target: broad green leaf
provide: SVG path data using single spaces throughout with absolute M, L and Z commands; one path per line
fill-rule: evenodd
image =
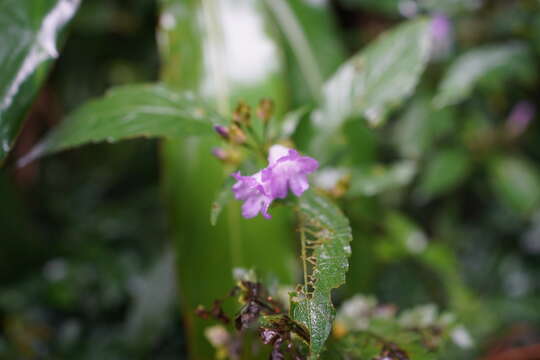
M 389 166 L 379 165 L 369 167 L 356 170 L 352 172 L 350 186 L 347 196 L 373 196 L 379 194 L 408 185 L 416 173 L 416 162 L 405 160 Z
M 2 43 L 0 50 L 0 164 L 11 148 L 22 124 L 26 112 L 42 83 L 45 77 L 48 63 L 59 56 L 58 40 L 62 35 L 65 27 L 74 15 L 78 8 L 80 0 L 46 0 L 40 1 L 2 0 L 0 4 L 0 36 Z
M 508 77 L 516 76 L 512 69 L 530 61 L 528 49 L 522 43 L 506 43 L 508 44 L 490 45 L 470 50 L 458 57 L 450 67 L 444 77 L 440 85 L 436 96 L 434 102 L 436 106 L 442 107 L 458 103 L 467 98 L 480 80 L 493 71 L 501 68 L 508 69 Z
M 345 276 L 348 269 L 348 259 L 351 253 L 350 246 L 352 239 L 351 229 L 348 220 L 337 206 L 327 199 L 312 191 L 308 191 L 299 198 L 298 208 L 302 248 L 302 259 L 304 266 L 304 284 L 300 291 L 291 294 L 291 315 L 293 319 L 305 325 L 310 334 L 310 359 L 317 359 L 323 348 L 324 344 L 331 331 L 335 311 L 331 301 L 331 291 L 345 283 Z
M 465 150 L 461 148 L 444 149 L 437 153 L 430 159 L 424 172 L 420 180 L 419 191 L 421 196 L 424 200 L 428 200 L 432 198 L 448 192 L 456 188 L 466 177 L 469 173 L 471 168 L 471 163 L 470 154 Z
M 138 137 L 161 137 L 174 138 L 192 135 L 214 135 L 213 124 L 223 123 L 223 119 L 206 104 L 194 98 L 193 94 L 174 91 L 162 85 L 128 85 L 111 89 L 104 97 L 86 103 L 72 114 L 49 134 L 46 138 L 23 162 L 30 160 L 38 156 L 86 144 L 105 141 L 109 142 Z
M 502 156 L 493 160 L 489 167 L 489 179 L 494 192 L 498 199 L 504 204 L 513 209 L 522 213 L 529 213 L 535 209 L 540 205 L 540 175 L 537 170 L 532 164 L 521 158 L 509 156 Z
M 452 108 L 447 108 L 440 110 L 434 109 L 432 104 L 431 97 L 424 94 L 415 97 L 404 113 L 397 120 L 392 130 L 392 138 L 393 142 L 402 156 L 411 159 L 419 159 L 428 154 L 434 144 L 442 137 L 452 132 L 455 126 L 455 120 L 453 117 Z
M 190 359 L 215 359 L 215 351 L 203 334 L 208 322 L 196 317 L 194 311 L 199 304 L 207 305 L 228 293 L 234 284 L 231 274 L 234 267 L 255 268 L 262 274 L 273 274 L 281 283 L 292 283 L 296 264 L 287 224 L 287 208 L 272 209 L 272 219 L 242 219 L 240 213 L 240 202 L 234 201 L 226 205 L 216 226 L 209 225 L 208 213 L 217 191 L 223 184 L 225 176 L 222 164 L 211 155 L 211 148 L 219 144 L 217 137 L 165 140 L 162 147 L 163 187 L 168 207 L 171 233 L 176 255 L 178 282 Z M 161 0 L 160 26 L 158 36 L 162 60 L 162 79 L 168 86 L 191 91 L 213 103 L 221 115 L 226 116 L 240 98 L 254 106 L 263 97 L 272 98 L 276 105 L 276 117 L 281 116 L 286 105 L 284 63 L 278 43 L 267 26 L 268 15 L 263 10 L 263 2 L 248 0 Z
M 328 129 L 337 128 L 348 118 L 354 116 L 363 116 L 373 125 L 380 124 L 391 110 L 412 94 L 429 59 L 430 45 L 430 23 L 426 18 L 407 22 L 384 34 L 340 67 L 324 87 L 323 105 L 316 122 L 320 127 Z

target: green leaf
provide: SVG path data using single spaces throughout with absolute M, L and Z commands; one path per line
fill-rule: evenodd
M 419 192 L 421 196 L 424 200 L 428 200 L 434 197 L 447 193 L 451 191 L 461 184 L 469 173 L 472 165 L 469 152 L 461 148 L 444 149 L 435 154 L 433 158 L 429 160 L 427 166 L 420 179 Z
M 232 187 L 235 181 L 233 177 L 228 176 L 224 182 L 222 187 L 218 193 L 211 207 L 210 216 L 210 222 L 212 226 L 215 226 L 220 215 L 224 208 L 229 202 L 233 200 L 233 196 Z
M 378 165 L 353 171 L 351 178 L 350 187 L 347 196 L 372 196 L 408 185 L 416 173 L 416 162 L 406 160 L 388 166 Z
M 540 175 L 534 165 L 521 158 L 509 156 L 502 156 L 493 160 L 489 167 L 490 182 L 495 194 L 501 202 L 516 211 L 527 214 L 537 208 L 540 204 Z
M 345 276 L 348 269 L 348 258 L 351 252 L 350 247 L 352 235 L 348 220 L 337 206 L 327 199 L 310 190 L 301 196 L 298 204 L 298 208 L 302 246 L 302 259 L 304 266 L 304 286 L 300 291 L 291 294 L 291 315 L 293 319 L 305 325 L 310 334 L 310 358 L 317 359 L 323 348 L 324 344 L 331 331 L 335 311 L 331 301 L 331 291 L 345 283 Z
M 86 103 L 77 110 L 49 134 L 43 142 L 35 148 L 27 158 L 23 158 L 22 163 L 31 160 L 38 156 L 55 152 L 78 146 L 105 141 L 109 142 L 138 137 L 159 137 L 174 138 L 192 135 L 210 135 L 214 133 L 213 125 L 223 122 L 222 118 L 201 101 L 194 98 L 193 94 L 174 91 L 162 85 L 129 85 L 111 89 L 104 97 Z
M 380 124 L 391 110 L 412 94 L 426 66 L 430 51 L 430 23 L 426 18 L 407 22 L 382 35 L 374 42 L 340 67 L 330 80 L 325 85 L 323 106 L 317 122 L 322 128 L 335 128 L 341 125 L 347 118 L 358 115 L 365 117 L 371 124 L 376 125 Z
M 52 0 L 36 1 L 4 0 L 0 3 L 0 36 L 2 43 L 0 50 L 0 164 L 11 148 L 15 139 L 18 134 L 27 110 L 45 78 L 47 68 L 50 60 L 58 57 L 58 40 L 63 33 L 65 27 L 78 9 L 80 0 Z
M 432 147 L 442 137 L 452 132 L 455 127 L 455 122 L 453 116 L 453 108 L 446 108 L 441 110 L 437 110 L 433 108 L 431 96 L 424 94 L 415 97 L 404 113 L 397 120 L 392 130 L 392 138 L 393 142 L 402 156 L 411 159 L 419 159 L 428 154 Z
M 504 68 L 508 70 L 507 72 L 508 77 L 514 77 L 515 73 L 511 70 L 517 67 L 523 67 L 522 64 L 530 62 L 530 55 L 526 46 L 520 43 L 513 42 L 511 43 L 486 46 L 467 51 L 455 60 L 445 75 L 440 85 L 436 96 L 434 102 L 437 107 L 442 107 L 458 103 L 467 98 L 480 80 L 496 69 Z

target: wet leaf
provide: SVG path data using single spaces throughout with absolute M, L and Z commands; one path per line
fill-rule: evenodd
M 161 85 L 129 85 L 111 89 L 105 96 L 86 103 L 67 118 L 47 136 L 43 142 L 37 146 L 28 157 L 21 159 L 23 163 L 39 156 L 87 144 L 105 141 L 110 142 L 139 137 L 159 137 L 174 138 L 192 135 L 214 135 L 213 125 L 223 122 L 222 118 L 201 101 L 194 98 L 192 94 L 176 92 Z
M 77 10 L 80 0 L 52 0 L 38 1 L 3 0 L 0 4 L 0 36 L 2 43 L 0 50 L 0 162 L 4 159 L 18 134 L 27 110 L 45 78 L 47 67 L 51 60 L 59 56 L 58 41 L 62 36 L 65 28 Z
M 293 319 L 305 325 L 310 334 L 310 359 L 317 359 L 323 348 L 324 344 L 331 330 L 335 312 L 331 300 L 331 291 L 345 283 L 345 276 L 348 269 L 348 259 L 351 253 L 350 246 L 352 239 L 351 229 L 348 220 L 337 206 L 327 199 L 309 190 L 300 197 L 298 207 L 302 248 L 302 260 L 304 264 L 305 283 L 300 291 L 291 294 L 291 315 Z

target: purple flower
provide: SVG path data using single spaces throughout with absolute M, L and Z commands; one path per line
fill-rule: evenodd
M 251 218 L 256 216 L 259 212 L 267 219 L 272 218 L 268 213 L 269 207 L 274 199 L 287 197 L 289 188 L 295 196 L 299 196 L 309 188 L 307 175 L 315 171 L 318 167 L 318 163 L 315 159 L 305 156 L 301 156 L 297 151 L 281 145 L 274 145 L 269 149 L 268 166 L 255 174 L 250 176 L 242 176 L 239 171 L 231 175 L 238 181 L 232 187 L 236 199 L 244 201 L 242 208 L 242 215 L 246 218 Z
M 452 22 L 446 15 L 442 14 L 436 14 L 433 18 L 431 24 L 431 34 L 432 44 L 431 57 L 434 59 L 440 59 L 446 57 L 450 52 L 453 40 L 453 35 Z
M 290 149 L 280 145 L 274 145 L 269 152 L 269 161 L 270 165 L 262 171 L 262 180 L 269 183 L 270 194 L 274 198 L 286 198 L 289 188 L 297 196 L 299 196 L 310 187 L 307 179 L 307 175 L 315 171 L 318 167 L 318 163 L 315 159 L 305 156 L 301 156 L 296 150 Z
M 531 103 L 527 101 L 521 101 L 513 107 L 510 114 L 507 119 L 506 124 L 506 128 L 510 137 L 516 137 L 522 134 L 525 130 L 532 119 L 535 115 L 535 106 Z
M 261 180 L 261 171 L 251 176 L 242 176 L 239 171 L 231 175 L 238 181 L 233 185 L 232 189 L 235 194 L 235 199 L 244 201 L 242 208 L 242 215 L 246 218 L 253 218 L 260 212 L 265 218 L 270 219 L 271 217 L 268 213 L 269 207 L 273 200 Z

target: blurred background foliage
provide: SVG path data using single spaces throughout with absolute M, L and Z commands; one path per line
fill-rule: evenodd
M 374 294 L 381 302 L 407 308 L 430 302 L 454 313 L 472 337 L 475 347 L 452 346 L 441 357 L 455 359 L 486 356 L 504 348 L 540 343 L 540 129 L 535 115 L 539 97 L 540 5 L 536 0 L 292 0 L 288 2 L 310 46 L 309 54 L 274 2 L 264 8 L 264 20 L 278 46 L 276 72 L 263 87 L 232 89 L 232 99 L 218 100 L 218 107 L 244 97 L 252 103 L 265 96 L 273 96 L 281 113 L 308 104 L 292 137 L 299 148 L 309 153 L 313 128 L 307 117 L 324 81 L 348 58 L 389 29 L 409 19 L 426 14 L 433 16 L 432 30 L 436 39 L 428 66 L 413 94 L 377 127 L 356 115 L 347 123 L 325 164 L 328 177 L 343 180 L 343 192 L 333 184 L 329 187 L 351 221 L 354 237 L 347 283 L 334 293 L 336 305 L 358 293 Z M 208 154 L 213 142 L 197 144 L 202 164 L 195 172 L 187 173 L 183 161 L 189 154 L 184 141 L 131 140 L 120 145 L 98 144 L 43 158 L 19 169 L 15 163 L 67 114 L 112 86 L 160 80 L 176 87 L 200 91 L 202 79 L 210 71 L 201 44 L 204 32 L 191 23 L 201 5 L 200 1 L 84 0 L 66 34 L 61 51 L 32 106 L 15 145 L 0 172 L 0 357 L 7 359 L 61 358 L 66 359 L 175 359 L 187 357 L 188 332 L 211 323 L 194 319 L 192 311 L 199 301 L 209 304 L 232 286 L 231 265 L 257 266 L 288 283 L 300 275 L 290 255 L 298 245 L 293 241 L 292 220 L 287 213 L 279 214 L 274 224 L 242 225 L 241 231 L 248 242 L 265 226 L 263 239 L 280 238 L 281 244 L 269 251 L 282 252 L 290 258 L 257 260 L 256 247 L 247 245 L 244 259 L 228 259 L 226 213 L 216 229 L 207 224 L 211 202 L 222 180 L 220 164 Z M 321 173 L 314 181 L 323 188 L 327 182 Z M 24 0 L 24 4 L 40 9 L 40 1 Z M 179 275 L 175 274 L 173 255 L 176 251 Z M 193 275 L 219 272 L 215 278 Z M 200 353 L 212 354 L 210 346 Z M 188 259 L 183 251 L 193 251 Z

